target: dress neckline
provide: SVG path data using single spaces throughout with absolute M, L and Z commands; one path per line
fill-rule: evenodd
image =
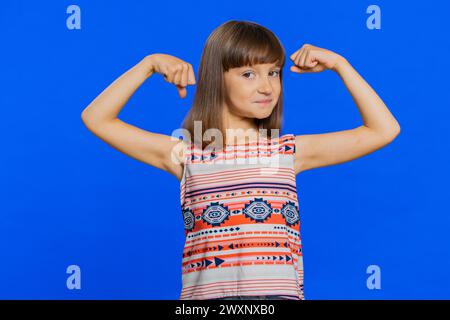
M 267 141 L 273 142 L 277 142 L 283 138 L 292 134 L 284 134 L 274 138 L 270 137 L 265 137 L 261 136 L 256 140 L 249 141 L 249 142 L 226 144 L 225 147 L 242 146 L 252 144 L 263 142 L 269 142 Z

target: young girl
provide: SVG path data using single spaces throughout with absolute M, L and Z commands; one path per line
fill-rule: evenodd
M 193 104 L 183 123 L 184 139 L 143 130 L 120 120 L 118 114 L 132 95 L 146 79 L 155 73 L 161 74 L 167 82 L 175 84 L 181 98 L 185 98 L 187 85 L 197 84 L 191 64 L 166 54 L 150 54 L 116 80 L 88 105 L 82 114 L 83 121 L 89 130 L 111 146 L 132 157 L 176 176 L 180 182 L 180 200 L 186 236 L 182 261 L 182 291 L 179 299 L 280 299 L 303 300 L 303 261 L 300 231 L 300 219 L 295 176 L 303 171 L 353 160 L 375 151 L 390 143 L 400 132 L 399 124 L 378 96 L 343 56 L 307 43 L 289 57 L 294 64 L 290 69 L 294 73 L 320 72 L 328 69 L 338 73 L 357 105 L 364 124 L 353 129 L 323 134 L 297 135 L 290 133 L 280 134 L 283 111 L 282 70 L 285 64 L 285 52 L 277 37 L 264 27 L 250 21 L 228 21 L 217 28 L 209 37 L 203 51 L 198 72 L 198 83 Z

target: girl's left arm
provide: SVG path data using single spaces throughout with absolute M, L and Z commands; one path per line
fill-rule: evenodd
M 378 150 L 393 141 L 400 132 L 400 125 L 380 98 L 370 86 L 358 73 L 345 58 L 331 51 L 310 45 L 305 45 L 290 57 L 296 65 L 291 67 L 291 71 L 298 73 L 320 72 L 327 69 L 334 71 L 340 76 L 358 108 L 364 125 L 352 129 L 328 133 L 318 134 L 299 135 L 295 136 L 296 149 L 295 170 L 296 174 L 309 169 L 337 164 L 353 160 Z

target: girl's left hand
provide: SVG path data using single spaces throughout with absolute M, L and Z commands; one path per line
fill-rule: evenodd
M 329 50 L 321 48 L 308 44 L 304 44 L 302 47 L 291 55 L 290 58 L 294 63 L 295 65 L 290 67 L 290 71 L 298 73 L 309 73 L 322 72 L 323 70 L 330 69 L 335 71 L 338 64 L 343 57 Z

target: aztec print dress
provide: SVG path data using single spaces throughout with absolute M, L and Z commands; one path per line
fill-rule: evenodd
M 191 143 L 186 152 L 184 170 L 180 185 L 180 200 L 185 232 L 185 243 L 182 258 L 182 289 L 179 300 L 200 300 L 239 296 L 278 296 L 286 299 L 304 300 L 303 285 L 303 263 L 300 230 L 300 219 L 294 167 L 295 147 L 295 135 L 285 134 L 276 138 L 261 138 L 254 143 L 228 145 L 222 150 L 202 151 L 200 147 Z

